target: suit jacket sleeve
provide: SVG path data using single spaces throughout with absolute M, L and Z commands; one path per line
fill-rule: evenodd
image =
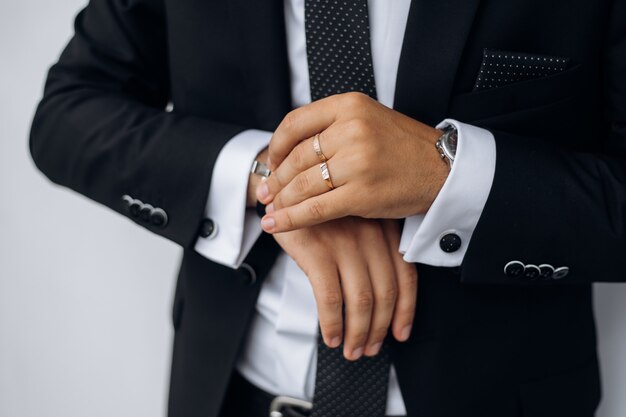
M 170 99 L 165 16 L 162 2 L 158 0 L 93 0 L 76 18 L 74 35 L 56 64 L 50 69 L 43 98 L 37 110 L 31 131 L 30 148 L 35 163 L 52 181 L 70 188 L 123 214 L 127 214 L 127 207 L 121 196 L 128 195 L 166 211 L 169 221 L 161 228 L 131 216 L 137 223 L 185 247 L 190 247 L 195 241 L 209 190 L 213 165 L 224 143 L 245 128 L 198 117 L 167 112 L 165 108 Z
M 603 143 L 601 151 L 594 153 L 575 152 L 528 137 L 515 136 L 502 132 L 494 132 L 497 152 L 495 177 L 490 194 L 469 246 L 460 273 L 463 282 L 477 283 L 541 285 L 545 282 L 558 283 L 620 282 L 626 280 L 626 27 L 626 1 L 615 2 L 603 63 L 606 90 L 604 94 L 606 125 L 597 127 L 597 141 Z M 560 280 L 532 280 L 506 277 L 503 266 L 514 260 L 536 265 L 544 263 L 557 267 L 566 266 L 570 268 L 568 276 Z

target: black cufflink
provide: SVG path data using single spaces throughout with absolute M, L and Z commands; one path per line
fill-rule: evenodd
M 456 251 L 460 249 L 462 243 L 461 239 L 458 235 L 453 233 L 450 233 L 443 236 L 440 241 L 440 247 L 443 251 L 447 253 L 451 253 Z
M 200 226 L 199 235 L 204 238 L 210 238 L 214 237 L 217 233 L 217 226 L 212 219 L 208 218 L 203 220 Z

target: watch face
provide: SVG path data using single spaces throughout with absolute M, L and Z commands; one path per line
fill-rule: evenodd
M 458 135 L 456 129 L 450 132 L 445 138 L 443 142 L 443 145 L 448 155 L 447 155 L 450 159 L 454 159 L 457 149 Z

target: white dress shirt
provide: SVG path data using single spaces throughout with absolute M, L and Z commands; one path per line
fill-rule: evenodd
M 312 400 L 314 388 L 318 326 L 317 310 L 312 290 L 305 274 L 287 254 L 281 253 L 263 283 L 252 324 L 237 364 L 238 370 L 251 382 L 267 392 Z M 439 125 L 452 124 L 457 127 L 459 136 L 456 160 L 444 185 L 429 211 L 406 219 L 399 249 L 406 261 L 449 267 L 460 265 L 489 193 L 495 169 L 495 141 L 489 131 L 452 120 L 445 120 Z M 250 167 L 257 154 L 267 146 L 273 133 L 256 130 L 247 130 L 232 138 L 222 150 L 215 165 L 205 215 L 215 222 L 218 231 L 208 238 L 198 238 L 195 250 L 210 260 L 235 268 L 239 266 L 261 233 L 260 220 L 254 211 L 245 208 Z M 393 106 L 397 72 L 411 0 L 369 0 L 369 9 L 372 55 L 378 101 L 389 107 Z M 285 0 L 284 5 L 293 107 L 299 107 L 311 101 L 305 37 L 304 0 Z M 403 398 L 392 366 L 390 376 L 386 415 L 406 415 Z M 462 245 L 458 251 L 446 254 L 439 246 L 440 237 L 451 232 L 461 237 Z

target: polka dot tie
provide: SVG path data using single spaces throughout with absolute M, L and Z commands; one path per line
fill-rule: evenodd
M 376 92 L 371 53 L 368 8 L 367 0 L 342 1 L 338 0 L 305 0 L 305 19 L 307 52 L 311 90 L 311 96 L 313 101 L 332 95 L 352 91 L 360 91 L 376 99 Z M 318 343 L 317 369 L 313 407 L 310 417 L 383 417 L 385 412 L 390 364 L 388 345 L 384 343 L 380 353 L 374 357 L 364 357 L 352 363 L 343 357 L 343 345 L 335 349 L 328 348 L 323 342 L 320 335 Z
M 311 93 L 313 101 L 332 95 L 352 91 L 360 91 L 376 99 L 376 90 L 371 55 L 369 21 L 367 0 L 342 1 L 338 0 L 305 0 L 305 19 L 307 52 Z

